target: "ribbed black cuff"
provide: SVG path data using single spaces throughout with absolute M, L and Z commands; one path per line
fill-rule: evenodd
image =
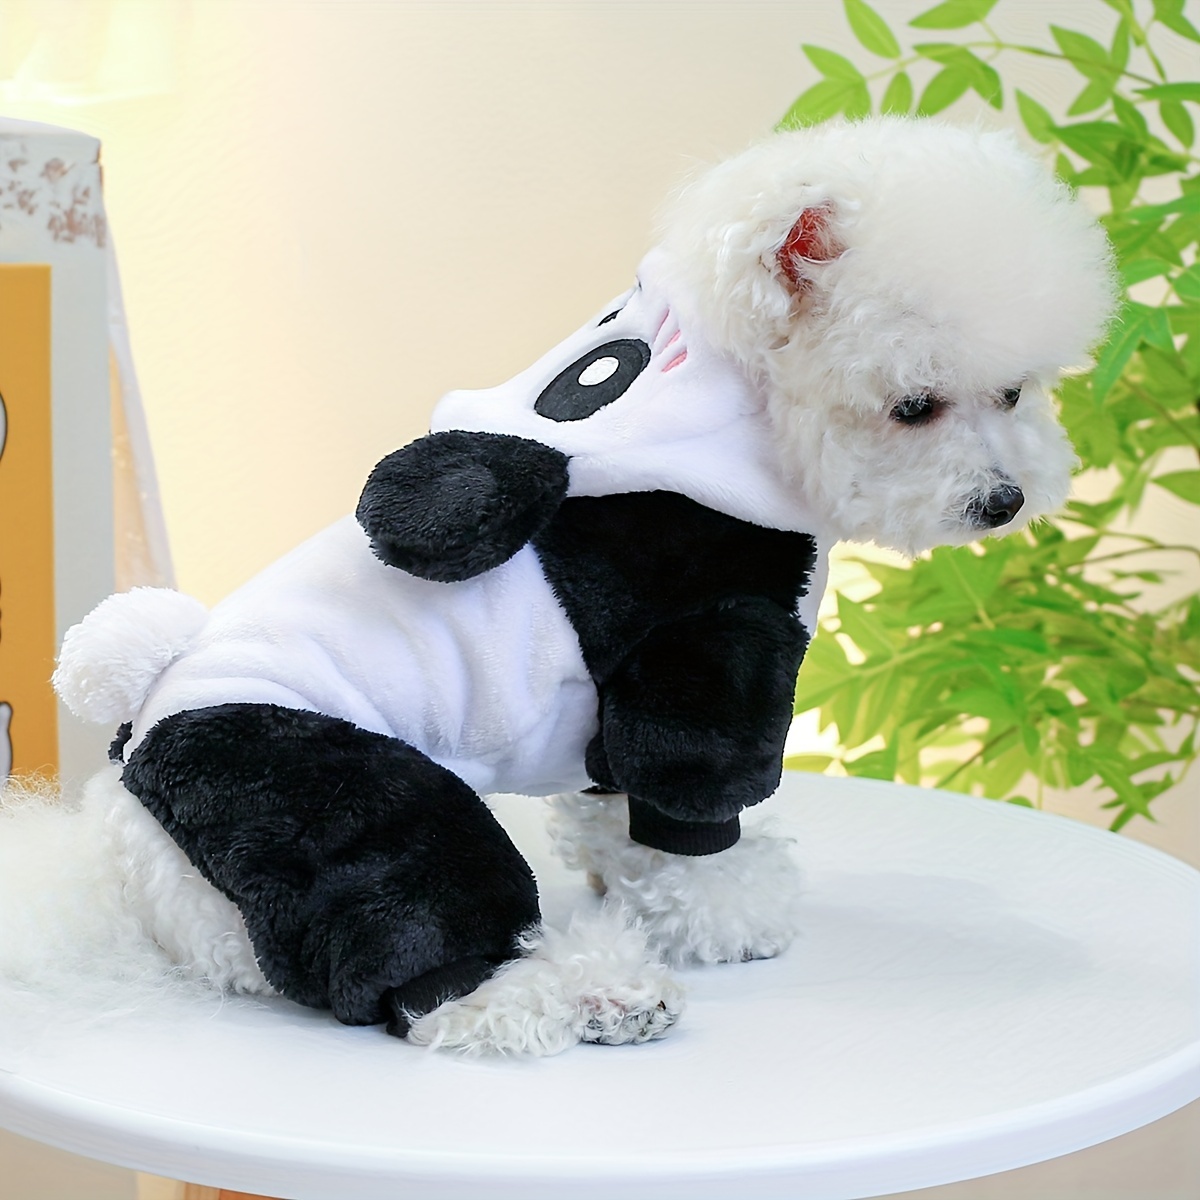
M 651 848 L 682 855 L 700 856 L 718 853 L 736 844 L 740 837 L 740 821 L 737 815 L 723 822 L 684 821 L 670 817 L 646 803 L 630 795 L 629 800 L 629 835 L 633 841 Z

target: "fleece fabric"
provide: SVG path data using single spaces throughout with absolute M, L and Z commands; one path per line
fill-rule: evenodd
M 435 410 L 432 435 L 381 462 L 358 513 L 372 532 L 349 517 L 315 536 L 217 605 L 191 648 L 160 675 L 133 724 L 130 753 L 157 722 L 174 713 L 228 703 L 270 704 L 322 713 L 410 744 L 477 790 L 547 794 L 588 785 L 587 748 L 599 730 L 599 696 L 574 626 L 530 541 L 552 519 L 565 488 L 567 499 L 650 492 L 671 493 L 760 529 L 798 532 L 813 538 L 806 589 L 793 597 L 793 613 L 805 630 L 812 630 L 825 580 L 824 541 L 780 472 L 762 396 L 738 368 L 710 346 L 671 287 L 660 257 L 652 252 L 640 267 L 637 285 L 529 369 L 494 389 L 450 393 Z M 404 548 L 371 523 L 389 505 L 423 530 L 421 544 Z M 515 479 L 529 500 L 497 515 L 496 491 Z M 463 433 L 509 436 L 480 453 Z M 458 437 L 462 469 L 450 472 L 445 451 Z M 662 515 L 655 541 L 670 541 L 670 514 Z M 472 559 L 471 530 L 489 551 Z M 437 555 L 439 529 L 446 553 Z M 533 444 L 542 455 L 521 454 Z
M 409 1016 L 470 990 L 515 951 L 520 932 L 537 919 L 537 896 L 529 871 L 476 794 L 503 791 L 545 794 L 596 785 L 630 794 L 631 835 L 660 850 L 712 854 L 737 841 L 739 810 L 764 798 L 777 786 L 794 685 L 824 584 L 823 539 L 779 472 L 764 402 L 752 381 L 708 344 L 652 254 L 631 291 L 523 374 L 489 391 L 451 394 L 438 407 L 430 435 L 386 457 L 370 475 L 356 513 L 309 540 L 223 601 L 151 686 L 139 713 L 113 745 L 126 782 L 208 880 L 238 905 L 267 979 L 286 995 L 355 1023 L 387 1020 L 402 1035 Z
M 605 306 L 601 313 L 528 369 L 495 388 L 447 393 L 434 411 L 430 429 L 484 431 L 517 435 L 557 449 L 569 458 L 569 496 L 595 496 L 659 490 L 675 492 L 716 511 L 763 527 L 811 534 L 826 548 L 832 543 L 782 472 L 777 440 L 768 417 L 764 394 L 743 368 L 715 348 L 705 336 L 686 292 L 673 283 L 667 257 L 656 249 L 640 263 L 635 288 Z

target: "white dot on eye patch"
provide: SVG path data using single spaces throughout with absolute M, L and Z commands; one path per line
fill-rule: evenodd
M 592 386 L 600 383 L 609 378 L 620 367 L 617 357 L 607 356 L 598 359 L 589 364 L 581 373 L 578 379 L 579 383 L 586 386 Z

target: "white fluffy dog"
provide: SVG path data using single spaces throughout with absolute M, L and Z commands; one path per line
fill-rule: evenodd
M 1112 265 L 1105 237 L 1079 204 L 1008 135 L 892 118 L 778 135 L 696 178 L 667 209 L 660 246 L 643 265 L 638 287 L 524 374 L 488 393 L 451 395 L 434 415 L 435 439 L 486 434 L 536 441 L 570 465 L 554 504 L 669 491 L 730 521 L 807 537 L 812 557 L 792 613 L 802 648 L 814 626 L 827 546 L 840 539 L 877 542 L 908 554 L 1018 528 L 1064 502 L 1073 458 L 1048 393 L 1064 368 L 1080 363 L 1102 333 L 1113 305 Z M 511 952 L 439 995 L 396 989 L 392 1020 L 411 1041 L 464 1049 L 554 1053 L 578 1041 L 627 1042 L 661 1036 L 679 1016 L 683 999 L 669 967 L 772 957 L 787 948 L 796 928 L 800 885 L 788 844 L 756 831 L 737 840 L 736 811 L 773 788 L 789 715 L 786 660 L 759 790 L 718 811 L 675 806 L 676 825 L 733 829 L 724 843 L 685 844 L 682 854 L 630 835 L 630 820 L 655 823 L 621 793 L 653 792 L 654 762 L 624 768 L 596 701 L 615 705 L 590 657 L 584 625 L 598 619 L 546 565 L 564 557 L 542 525 L 470 571 L 420 566 L 368 486 L 358 517 L 375 547 L 351 524 L 318 551 L 337 562 L 342 595 L 363 588 L 347 620 L 366 620 L 401 576 L 407 604 L 430 603 L 458 637 L 488 615 L 503 641 L 517 624 L 476 712 L 466 683 L 455 690 L 454 745 L 440 724 L 449 701 L 440 692 L 406 725 L 378 700 L 291 699 L 303 689 L 262 648 L 296 659 L 294 628 L 279 614 L 281 587 L 296 589 L 296 556 L 211 614 L 186 597 L 146 590 L 108 601 L 66 639 L 56 680 L 62 698 L 84 717 L 131 725 L 113 763 L 88 784 L 79 812 L 50 816 L 35 805 L 11 810 L 0 847 L 14 859 L 4 885 L 46 891 L 43 852 L 57 859 L 59 877 L 79 877 L 73 854 L 90 862 L 88 947 L 66 969 L 87 958 L 166 963 L 220 988 L 304 997 L 251 911 L 252 893 L 212 863 L 156 775 L 138 765 L 163 726 L 218 706 L 326 713 L 407 743 L 477 791 L 554 792 L 551 829 L 562 858 L 585 873 L 605 904 L 561 931 L 525 924 Z M 8 976 L 41 981 L 60 969 L 39 952 L 45 933 L 8 929 L 0 965 Z M 229 686 L 230 662 L 249 638 L 256 650 L 254 685 Z M 470 679 L 482 679 L 477 651 L 430 633 L 421 644 L 452 645 Z M 632 380 L 580 406 L 624 369 Z M 273 611 L 269 627 L 250 605 L 257 596 Z M 424 681 L 447 669 L 421 659 Z M 176 776 L 204 776 L 187 757 Z M 605 758 L 594 753 L 599 728 L 608 738 Z M 591 778 L 608 794 L 577 792 Z M 572 368 L 569 396 L 554 390 Z M 486 739 L 500 729 L 504 754 Z M 535 716 L 517 730 L 512 713 Z M 383 633 L 370 653 L 388 654 Z

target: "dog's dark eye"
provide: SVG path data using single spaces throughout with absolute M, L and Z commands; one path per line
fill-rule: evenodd
M 1022 388 L 1019 386 L 1005 389 L 1000 393 L 1000 402 L 1004 408 L 1009 409 L 1015 407 L 1021 395 Z
M 913 426 L 925 424 L 934 418 L 942 406 L 942 402 L 932 393 L 923 393 L 904 397 L 893 406 L 889 414 L 893 420 L 905 425 Z
M 543 390 L 534 405 L 534 410 L 540 415 L 556 421 L 572 421 L 584 419 L 619 398 L 628 388 L 650 361 L 651 353 L 649 346 L 639 339 L 620 339 L 603 344 L 578 359 L 555 377 Z

